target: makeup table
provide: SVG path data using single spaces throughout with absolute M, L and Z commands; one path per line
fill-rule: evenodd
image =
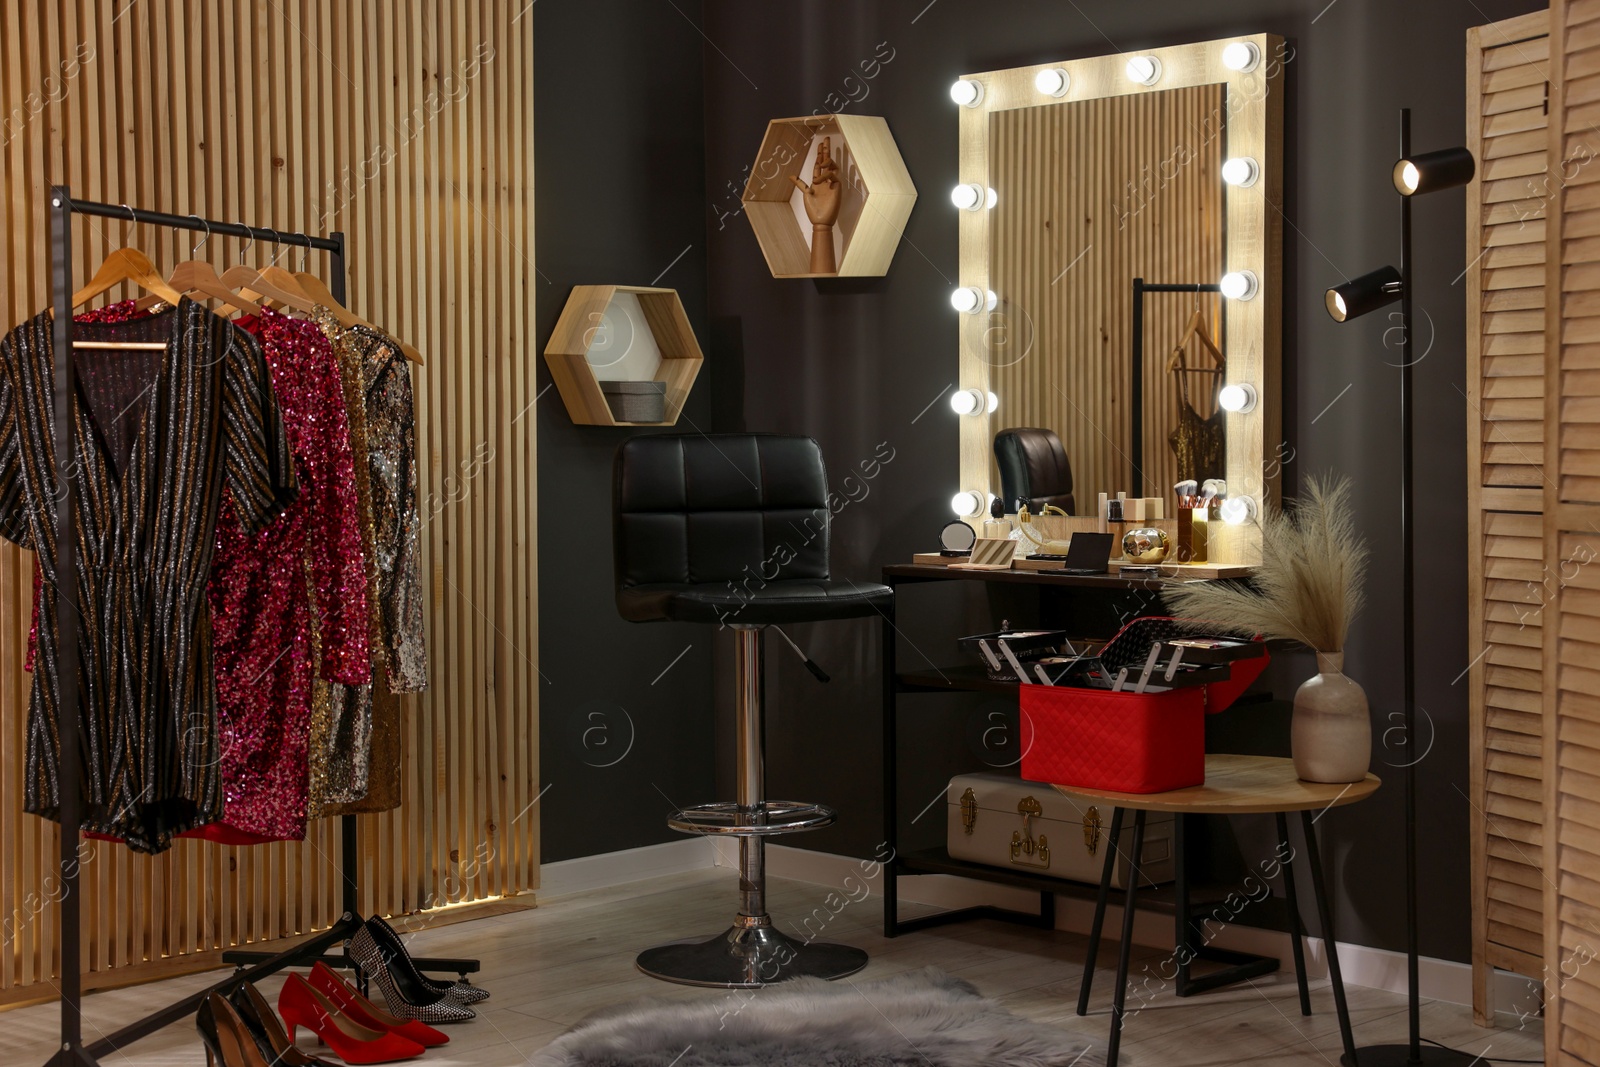
M 965 692 L 1017 696 L 1018 683 L 994 680 L 976 663 L 904 671 L 897 665 L 897 630 L 893 616 L 883 619 L 883 774 L 884 836 L 890 858 L 884 865 L 884 932 L 889 937 L 968 919 L 997 919 L 1045 929 L 1054 929 L 1056 896 L 1096 901 L 1097 886 L 1048 875 L 1033 868 L 1005 868 L 952 858 L 943 846 L 906 852 L 900 848 L 900 699 L 902 695 Z M 1038 591 L 1038 619 L 1027 619 L 1027 625 L 1067 629 L 1076 636 L 1108 638 L 1133 618 L 1163 613 L 1162 591 L 1188 579 L 1181 577 L 1049 574 L 1030 570 L 973 570 L 923 563 L 884 566 L 882 581 L 896 591 L 894 612 L 907 618 L 914 610 L 905 594 L 909 588 L 944 582 L 981 582 L 992 588 Z M 945 911 L 910 919 L 899 918 L 898 880 L 901 876 L 951 875 L 1037 892 L 1039 901 L 1037 913 L 987 905 Z M 1276 971 L 1280 960 L 1207 946 L 1197 950 L 1194 957 L 1223 965 L 1217 972 L 1191 977 L 1185 964 L 1176 983 L 1177 995 L 1186 996 Z M 1141 891 L 1138 903 L 1147 909 L 1174 914 L 1180 926 L 1186 926 L 1191 907 L 1188 879 L 1180 875 L 1174 885 Z

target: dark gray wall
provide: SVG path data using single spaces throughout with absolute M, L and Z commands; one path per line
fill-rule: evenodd
M 709 636 L 703 629 L 672 624 L 629 625 L 617 617 L 612 592 L 610 508 L 612 451 L 633 431 L 573 426 L 553 387 L 538 400 L 540 691 L 543 861 L 548 862 L 675 839 L 664 823 L 669 807 L 711 797 L 713 760 Z M 551 380 L 541 352 L 573 285 L 607 283 L 668 286 L 679 289 L 697 335 L 706 337 L 702 69 L 699 3 L 659 4 L 625 0 L 541 0 L 535 13 L 537 331 L 526 343 L 543 388 Z M 707 367 L 679 422 L 682 429 L 710 428 L 713 369 Z
M 1532 0 L 1333 0 L 1114 0 L 1069 4 L 999 0 L 760 3 L 706 0 L 704 62 L 708 313 L 717 325 L 718 414 L 724 425 L 811 434 L 820 440 L 836 480 L 886 441 L 896 458 L 836 520 L 834 569 L 861 578 L 932 544 L 957 481 L 957 422 L 943 402 L 923 411 L 956 376 L 955 324 L 946 299 L 957 275 L 956 219 L 946 197 L 955 180 L 957 113 L 945 94 L 958 74 L 1265 30 L 1288 37 L 1296 52 L 1287 70 L 1285 434 L 1296 456 L 1286 471 L 1290 491 L 1309 472 L 1337 470 L 1356 478 L 1358 521 L 1374 549 L 1369 608 L 1350 639 L 1347 671 L 1368 688 L 1380 739 L 1374 769 L 1393 783 L 1368 803 L 1324 817 L 1325 853 L 1340 891 L 1341 938 L 1391 948 L 1403 947 L 1398 749 L 1399 570 L 1394 522 L 1398 492 L 1397 376 L 1378 315 L 1339 328 L 1321 310 L 1324 287 L 1397 258 L 1398 203 L 1389 182 L 1399 106 L 1412 106 L 1419 150 L 1462 141 L 1465 28 L 1543 7 Z M 1424 714 L 1420 833 L 1425 955 L 1467 960 L 1468 922 L 1465 569 L 1462 195 L 1451 192 L 1417 204 L 1419 344 L 1432 344 L 1418 371 L 1420 702 Z M 888 277 L 860 282 L 773 281 L 744 218 L 729 216 L 769 118 L 837 109 L 829 94 L 861 96 L 861 63 L 894 50 L 851 111 L 885 116 L 922 195 Z M 843 813 L 839 825 L 793 843 L 865 856 L 880 842 L 877 627 L 852 621 L 799 629 L 836 682 L 819 688 L 785 652 L 769 657 L 770 794 L 832 803 Z M 908 816 L 937 795 L 947 775 L 975 765 L 973 730 L 988 708 L 962 697 L 905 701 L 907 779 L 903 803 Z M 903 655 L 958 663 L 952 637 L 994 620 L 983 603 L 926 591 L 902 603 Z M 1241 710 L 1227 728 L 1233 746 L 1283 750 L 1284 708 Z M 685 643 L 629 631 L 626 660 L 652 664 Z M 1305 654 L 1280 658 L 1273 683 L 1284 699 L 1315 667 Z M 657 217 L 615 253 L 635 262 L 639 241 L 657 246 L 657 228 L 682 221 Z M 548 539 L 541 594 L 550 605 L 577 582 L 552 580 Z M 541 481 L 578 445 L 541 452 Z M 583 486 L 584 521 L 599 522 L 600 493 Z M 541 167 L 541 223 L 552 210 L 548 158 Z M 551 122 L 573 122 L 540 107 L 540 145 L 551 143 Z M 919 833 L 940 834 L 938 807 L 918 823 Z M 540 267 L 556 261 L 541 229 Z M 544 418 L 540 443 L 565 432 Z M 611 276 L 612 256 L 598 253 L 595 268 Z M 732 682 L 719 658 L 718 695 Z M 598 464 L 601 445 L 587 445 L 585 463 Z M 541 57 L 554 46 L 546 18 Z

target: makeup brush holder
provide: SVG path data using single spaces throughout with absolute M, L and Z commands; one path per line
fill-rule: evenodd
M 1177 524 L 1176 548 L 1173 558 L 1178 564 L 1195 562 L 1194 527 L 1194 508 L 1179 506 L 1176 512 Z

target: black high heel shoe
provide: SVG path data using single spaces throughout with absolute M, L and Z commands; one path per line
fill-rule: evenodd
M 289 1038 L 271 1005 L 253 985 L 247 982 L 240 982 L 237 987 L 228 993 L 227 998 L 255 1042 L 264 1059 L 273 1067 L 342 1067 L 332 1061 L 311 1055 L 298 1048 Z M 201 1012 L 207 1011 L 203 1004 Z
M 269 1061 L 260 1051 L 244 1023 L 226 999 L 218 993 L 212 992 L 201 1005 L 196 1016 L 196 1026 L 206 1050 L 208 1067 L 269 1067 Z
M 469 1006 L 490 999 L 490 993 L 485 989 L 471 984 L 464 979 L 451 983 L 435 981 L 422 974 L 415 966 L 399 934 L 382 917 L 374 916 L 364 923 L 379 947 L 387 957 L 403 958 L 417 977 L 423 986 L 437 993 L 445 995 L 458 1004 Z
M 407 953 L 380 947 L 369 926 L 365 925 L 349 941 L 348 954 L 368 980 L 379 989 L 389 1013 L 403 1019 L 415 1019 L 430 1024 L 463 1022 L 477 1017 L 475 1012 L 427 985 Z

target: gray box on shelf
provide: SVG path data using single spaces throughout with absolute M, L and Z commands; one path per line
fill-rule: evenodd
M 666 382 L 662 381 L 601 381 L 601 389 L 614 419 L 620 422 L 645 423 L 663 422 L 666 418 L 665 409 Z

